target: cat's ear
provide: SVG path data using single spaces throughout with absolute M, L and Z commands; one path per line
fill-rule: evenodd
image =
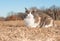
M 29 11 L 27 10 L 29 9 L 25 8 L 25 12 Z
M 25 10 L 28 10 L 26 7 Z
M 27 8 L 25 8 L 25 13 L 27 13 L 28 15 L 29 12 Z

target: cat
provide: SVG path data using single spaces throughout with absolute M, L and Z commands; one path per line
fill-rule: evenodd
M 47 27 L 45 28 L 54 26 L 54 20 L 53 20 L 51 16 L 50 18 L 50 16 L 46 14 L 41 12 L 37 12 L 37 10 L 30 10 L 26 8 L 25 7 L 26 12 L 25 10 L 26 16 L 26 18 L 24 18 L 25 25 L 29 27 Z

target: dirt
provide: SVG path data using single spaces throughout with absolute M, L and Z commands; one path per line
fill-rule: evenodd
M 55 23 L 59 26 L 56 27 L 52 27 L 46 28 L 42 27 L 44 28 L 37 28 L 39 27 L 35 28 L 27 27 L 24 25 L 24 21 L 18 21 L 20 20 L 16 21 L 0 21 L 0 41 L 60 41 L 60 21 L 55 21 Z

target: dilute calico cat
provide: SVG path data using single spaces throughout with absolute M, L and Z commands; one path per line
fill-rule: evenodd
M 24 18 L 25 25 L 29 27 L 50 27 L 54 26 L 54 20 L 48 15 L 44 13 L 39 12 L 36 10 L 29 10 L 26 8 L 25 7 L 26 12 L 25 10 L 26 16 L 26 18 Z

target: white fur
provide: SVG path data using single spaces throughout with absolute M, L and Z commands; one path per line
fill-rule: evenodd
M 35 19 L 34 19 L 34 16 L 31 14 L 31 11 L 24 20 L 25 21 L 25 25 L 29 27 L 37 27 L 39 25 L 40 22 L 40 20 L 39 21 L 38 23 L 35 23 Z M 40 18 L 39 18 L 40 19 Z
M 52 18 L 50 24 L 44 26 L 47 27 L 45 28 L 53 26 L 53 21 Z

